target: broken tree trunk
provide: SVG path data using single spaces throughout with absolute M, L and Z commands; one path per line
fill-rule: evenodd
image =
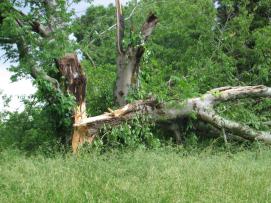
M 75 125 L 81 122 L 85 119 L 87 118 L 86 109 L 86 104 L 85 100 L 86 94 L 86 77 L 78 59 L 76 55 L 77 54 L 66 54 L 64 57 L 57 61 L 57 65 L 59 70 L 61 74 L 65 79 L 66 83 L 66 91 L 75 96 L 76 102 L 76 106 L 74 110 L 74 123 Z M 79 126 L 74 128 L 72 139 L 72 148 L 75 153 L 80 143 L 82 143 L 86 141 L 91 141 L 92 137 L 88 136 L 88 132 L 86 128 L 81 126 Z
M 139 115 L 148 115 L 152 119 L 156 121 L 167 120 L 173 120 L 177 118 L 183 118 L 191 116 L 191 113 L 195 115 L 199 121 L 203 121 L 222 131 L 238 136 L 247 140 L 260 140 L 271 144 L 271 136 L 270 132 L 259 131 L 251 128 L 247 125 L 223 118 L 216 113 L 214 109 L 214 105 L 223 102 L 245 98 L 271 97 L 271 88 L 264 86 L 245 86 L 243 87 L 225 87 L 214 89 L 199 97 L 188 99 L 182 102 L 166 103 L 160 103 L 153 99 L 136 101 L 135 103 L 128 104 L 117 110 L 94 117 L 86 118 L 83 119 L 74 125 L 74 128 L 83 127 L 87 130 L 89 134 L 94 135 L 98 134 L 101 128 L 106 124 L 107 124 L 113 127 L 130 120 Z
M 138 76 L 140 67 L 139 67 L 141 59 L 144 53 L 144 45 L 148 38 L 152 33 L 159 19 L 153 14 L 149 15 L 146 21 L 143 25 L 139 34 L 141 37 L 141 42 L 138 42 L 138 44 L 129 44 L 126 50 L 123 45 L 124 33 L 125 28 L 124 21 L 124 17 L 122 11 L 120 0 L 116 0 L 117 37 L 116 36 L 117 58 L 117 78 L 115 90 L 114 94 L 117 103 L 121 106 L 126 104 L 126 98 L 131 87 L 136 87 L 138 83 Z

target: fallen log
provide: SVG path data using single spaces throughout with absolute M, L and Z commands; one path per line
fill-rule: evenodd
M 250 98 L 271 97 L 271 88 L 261 85 L 258 86 L 247 86 L 227 87 L 217 88 L 207 92 L 200 97 L 191 98 L 184 101 L 177 101 L 166 103 L 161 103 L 153 99 L 136 101 L 136 102 L 126 105 L 121 108 L 114 111 L 110 109 L 108 113 L 93 117 L 85 118 L 74 124 L 74 128 L 86 128 L 88 136 L 92 137 L 98 133 L 102 127 L 106 124 L 113 127 L 130 120 L 139 115 L 146 115 L 155 121 L 168 120 L 173 120 L 179 118 L 183 118 L 191 116 L 193 114 L 199 120 L 209 124 L 216 128 L 221 130 L 248 140 L 260 140 L 271 144 L 271 136 L 270 132 L 260 131 L 254 129 L 244 124 L 224 118 L 217 114 L 214 109 L 214 106 L 219 103 L 239 99 Z

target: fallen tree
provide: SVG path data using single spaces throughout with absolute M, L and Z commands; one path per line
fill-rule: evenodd
M 110 112 L 97 116 L 83 119 L 74 124 L 74 128 L 82 132 L 87 139 L 81 141 L 89 140 L 92 141 L 94 137 L 98 134 L 100 130 L 106 124 L 112 127 L 119 125 L 132 119 L 138 115 L 147 115 L 155 121 L 172 120 L 179 118 L 183 118 L 191 116 L 192 114 L 200 121 L 202 121 L 224 132 L 232 134 L 251 141 L 258 140 L 268 143 L 271 143 L 271 132 L 259 131 L 254 129 L 244 124 L 224 118 L 215 112 L 214 106 L 222 102 L 225 102 L 233 100 L 248 98 L 252 98 L 271 97 L 271 88 L 261 85 L 259 86 L 251 86 L 223 87 L 211 90 L 199 97 L 188 99 L 184 101 L 176 101 L 168 103 L 160 103 L 154 99 L 142 100 L 126 105 L 119 109 L 113 111 L 109 109 Z M 76 151 L 77 147 L 72 149 Z
M 73 95 L 75 99 L 75 107 L 71 110 L 65 110 L 60 114 L 68 117 L 73 109 L 74 130 L 72 137 L 72 146 L 74 153 L 79 145 L 86 141 L 91 143 L 100 130 L 106 123 L 112 127 L 116 126 L 124 122 L 128 122 L 139 115 L 146 115 L 155 121 L 171 121 L 180 118 L 186 118 L 192 115 L 197 118 L 199 122 L 204 122 L 225 133 L 223 134 L 232 134 L 248 140 L 260 140 L 269 143 L 271 142 L 271 133 L 256 130 L 246 125 L 224 118 L 215 112 L 214 106 L 219 103 L 244 98 L 270 97 L 271 93 L 271 88 L 263 86 L 225 87 L 212 90 L 199 97 L 188 99 L 184 101 L 177 101 L 166 103 L 161 103 L 154 99 L 143 100 L 128 104 L 119 109 L 105 113 L 102 115 L 88 118 L 86 114 L 86 77 L 78 59 L 74 51 L 76 47 L 69 39 L 69 24 L 65 16 L 68 16 L 67 7 L 65 2 L 52 0 L 36 1 L 31 1 L 30 12 L 24 13 L 17 8 L 16 3 L 5 0 L 0 2 L 0 24 L 2 31 L 0 34 L 0 45 L 5 48 L 9 58 L 14 58 L 16 52 L 19 65 L 16 71 L 19 77 L 29 75 L 38 83 L 40 89 L 46 89 L 42 96 L 44 101 L 51 105 L 57 106 L 58 99 L 65 100 L 68 95 Z M 116 40 L 117 60 L 117 78 L 115 92 L 116 100 L 118 104 L 123 105 L 127 103 L 126 98 L 130 89 L 136 87 L 139 80 L 138 75 L 140 67 L 140 62 L 143 56 L 145 48 L 145 44 L 157 25 L 158 19 L 156 15 L 151 12 L 138 33 L 139 38 L 125 46 L 124 40 L 124 17 L 121 6 L 120 0 L 116 0 L 117 35 Z M 65 126 L 56 121 L 59 127 L 60 136 L 68 141 L 62 134 Z M 15 30 L 10 33 L 10 26 L 6 26 L 12 22 Z M 30 1 L 23 1 L 26 5 Z M 56 94 L 61 96 L 55 98 Z M 15 50 L 11 49 L 16 45 Z

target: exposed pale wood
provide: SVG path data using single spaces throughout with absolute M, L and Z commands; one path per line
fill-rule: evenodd
M 224 118 L 220 116 L 212 110 L 203 109 L 197 112 L 200 119 L 218 128 L 223 130 L 224 129 L 227 131 L 231 132 L 232 134 L 240 136 L 246 139 L 253 140 L 261 140 L 267 143 L 271 143 L 271 134 L 268 132 L 258 131 L 253 129 L 246 125 L 227 119 Z
M 149 115 L 154 121 L 167 120 L 172 120 L 178 118 L 184 118 L 193 114 L 200 120 L 213 126 L 218 129 L 223 130 L 227 133 L 241 137 L 247 140 L 260 140 L 271 144 L 271 134 L 268 132 L 258 131 L 249 127 L 247 125 L 226 119 L 217 114 L 214 110 L 214 105 L 231 100 L 246 98 L 271 97 L 271 88 L 261 85 L 259 86 L 227 87 L 225 87 L 214 89 L 199 97 L 188 99 L 184 101 L 176 101 L 173 103 L 160 103 L 152 99 L 146 101 L 142 100 L 129 104 L 128 104 L 117 110 L 97 116 L 84 119 L 74 125 L 76 127 L 85 126 L 91 135 L 97 134 L 102 127 L 106 124 L 113 126 L 119 125 L 120 123 L 128 121 L 138 115 Z
M 145 50 L 144 45 L 147 40 L 152 33 L 159 19 L 152 13 L 148 16 L 141 29 L 140 35 L 142 36 L 142 41 L 134 45 L 130 44 L 125 50 L 123 46 L 124 30 L 124 24 L 123 15 L 121 11 L 121 6 L 119 0 L 116 0 L 117 29 L 117 38 L 116 42 L 117 46 L 117 78 L 116 85 L 114 93 L 116 102 L 121 106 L 126 105 L 126 98 L 131 87 L 136 88 L 138 85 L 138 76 L 140 68 L 140 62 Z
M 61 74 L 65 79 L 67 83 L 66 87 L 66 91 L 75 96 L 76 100 L 76 107 L 74 111 L 74 123 L 75 125 L 82 122 L 83 120 L 87 119 L 86 108 L 86 77 L 78 59 L 76 54 L 66 54 L 65 56 L 57 61 L 57 66 Z M 77 152 L 76 151 L 79 145 L 86 141 L 91 143 L 94 137 L 94 136 L 89 135 L 87 128 L 84 126 L 75 126 L 72 137 L 72 146 L 73 152 Z

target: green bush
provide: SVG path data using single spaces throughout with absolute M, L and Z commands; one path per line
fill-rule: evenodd
M 10 112 L 5 115 L 1 122 L 0 127 L 0 148 L 16 148 L 29 153 L 41 152 L 48 153 L 52 152 L 58 148 L 59 142 L 58 138 L 56 136 L 56 128 L 53 121 L 49 115 L 48 117 L 48 112 L 44 109 L 37 107 L 32 107 L 28 106 L 23 112 Z
M 158 138 L 153 132 L 155 125 L 148 117 L 137 116 L 137 117 L 130 121 L 122 124 L 119 126 L 113 128 L 107 125 L 104 126 L 99 135 L 95 140 L 92 147 L 101 151 L 104 151 L 118 149 L 125 149 L 148 148 L 157 148 L 161 146 L 161 142 Z

